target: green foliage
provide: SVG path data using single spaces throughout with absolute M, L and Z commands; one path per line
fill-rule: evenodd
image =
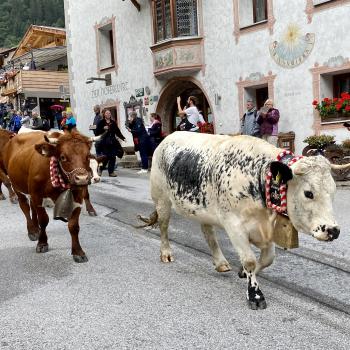
M 324 149 L 324 147 L 329 145 L 335 142 L 334 137 L 335 136 L 327 135 L 314 135 L 306 138 L 303 142 L 307 143 L 309 146 L 314 147 L 318 149 Z
M 350 139 L 347 139 L 343 141 L 342 144 L 343 148 L 348 149 L 350 149 Z
M 12 47 L 17 45 L 30 25 L 30 24 L 43 25 L 57 27 L 64 27 L 64 11 L 63 0 L 0 0 L 0 47 Z

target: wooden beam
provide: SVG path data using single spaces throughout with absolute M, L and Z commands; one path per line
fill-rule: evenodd
M 138 0 L 131 0 L 131 1 L 135 7 L 136 7 L 139 12 L 140 12 L 141 8 L 140 4 L 136 1 Z

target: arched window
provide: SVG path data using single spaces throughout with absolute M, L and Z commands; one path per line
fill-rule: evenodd
M 153 7 L 154 25 L 155 33 L 155 42 L 159 42 L 168 39 L 179 37 L 198 36 L 197 0 L 153 0 Z

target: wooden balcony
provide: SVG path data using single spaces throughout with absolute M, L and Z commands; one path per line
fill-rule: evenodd
M 203 38 L 200 37 L 196 38 L 177 38 L 155 44 L 151 48 L 153 54 L 154 68 L 154 75 L 161 79 L 166 79 L 176 74 L 187 72 L 194 72 L 199 71 L 204 67 L 203 46 Z
M 68 72 L 38 70 L 36 71 L 20 71 L 15 78 L 16 80 L 17 92 L 20 93 L 41 92 L 41 91 L 55 93 L 59 94 L 59 87 L 62 85 L 69 88 L 69 77 Z

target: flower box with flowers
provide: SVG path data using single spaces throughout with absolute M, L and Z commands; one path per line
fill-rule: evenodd
M 314 108 L 319 111 L 319 113 L 322 122 L 337 122 L 337 121 L 341 122 L 345 120 L 350 120 L 350 94 L 346 92 L 342 93 L 340 98 L 334 97 L 336 98 L 325 98 L 321 101 L 314 100 L 312 104 L 313 104 Z

